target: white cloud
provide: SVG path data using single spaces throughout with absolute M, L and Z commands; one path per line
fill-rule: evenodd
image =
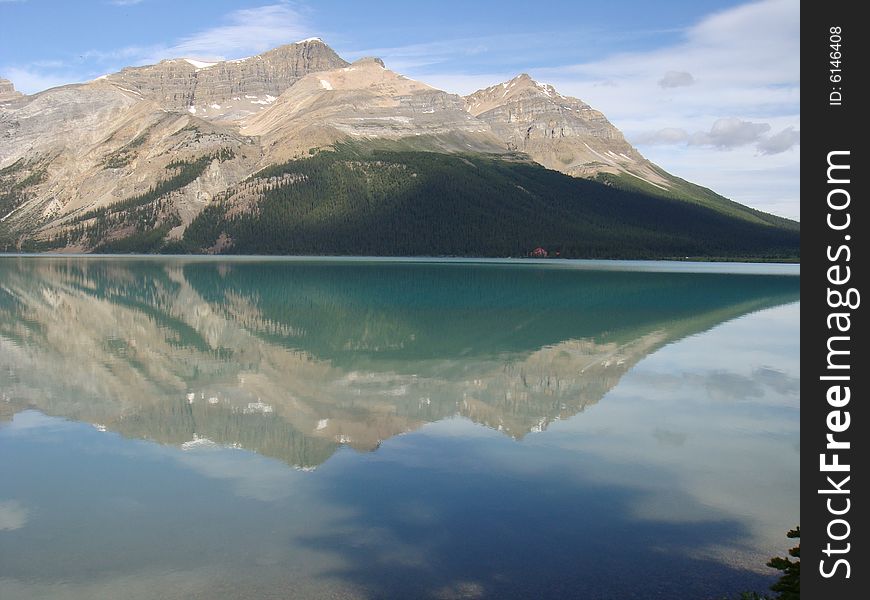
M 770 155 L 784 152 L 799 144 L 800 138 L 800 132 L 791 127 L 787 128 L 772 136 L 761 141 L 757 147 L 762 154 Z
M 668 71 L 658 82 L 659 86 L 663 88 L 670 88 L 688 86 L 694 84 L 695 80 L 691 73 L 684 71 Z
M 254 54 L 310 36 L 311 32 L 301 14 L 289 5 L 281 3 L 234 11 L 226 17 L 227 24 L 207 29 L 186 37 L 167 47 L 159 49 L 146 59 L 150 62 L 156 59 L 191 56 L 201 58 L 236 58 L 249 54 Z
M 770 125 L 766 123 L 755 123 L 735 118 L 717 119 L 708 132 L 697 132 L 689 138 L 689 145 L 711 146 L 722 149 L 727 149 L 746 145 L 760 141 L 763 134 L 770 130 Z
M 758 153 L 768 156 L 785 152 L 800 145 L 800 131 L 791 126 L 787 126 L 774 135 L 764 135 L 773 128 L 769 123 L 755 123 L 731 118 L 717 120 L 709 130 L 690 133 L 681 128 L 666 127 L 654 131 L 640 132 L 632 137 L 632 142 L 641 146 L 701 146 L 723 150 L 731 150 L 753 144 Z
M 16 90 L 29 94 L 35 93 L 39 91 L 81 80 L 78 74 L 66 72 L 43 71 L 33 68 L 4 67 L 2 71 L 5 78 L 12 82 Z
M 23 528 L 29 520 L 29 511 L 17 501 L 4 501 L 0 503 L 0 531 L 9 531 Z
M 145 0 L 108 0 L 109 4 L 117 6 L 126 6 L 135 5 L 140 3 Z
M 644 132 L 635 136 L 633 141 L 638 144 L 661 145 L 668 145 L 682 143 L 688 141 L 690 136 L 684 129 L 672 127 L 668 127 L 650 132 Z
M 225 24 L 203 30 L 181 38 L 170 44 L 146 47 L 132 46 L 105 51 L 91 50 L 83 53 L 83 57 L 110 65 L 114 69 L 131 64 L 135 65 L 152 64 L 165 59 L 182 57 L 221 60 L 238 58 L 259 53 L 312 35 L 310 27 L 302 14 L 286 3 L 280 3 L 233 11 L 224 17 Z
M 93 63 L 108 64 L 119 64 L 123 67 L 133 63 L 138 63 L 142 61 L 144 56 L 158 51 L 158 47 L 129 46 L 108 50 L 99 50 L 93 49 L 85 51 L 81 53 L 81 58 Z
M 463 57 L 479 55 L 487 53 L 490 46 L 500 47 L 507 41 L 500 36 L 491 36 L 487 37 L 452 39 L 441 41 L 419 43 L 395 47 L 382 47 L 353 50 L 343 53 L 348 60 L 353 60 L 366 56 L 376 56 L 383 59 L 388 68 L 401 72 L 418 70 L 427 67 L 451 61 L 459 60 Z M 420 76 L 428 79 L 428 75 Z M 488 85 L 495 83 L 491 81 Z
M 289 497 L 297 493 L 300 479 L 307 474 L 290 468 L 280 461 L 264 457 L 252 452 L 218 447 L 205 447 L 185 452 L 172 451 L 173 456 L 181 463 L 200 474 L 210 478 L 228 481 L 232 484 L 235 491 L 239 496 L 264 501 L 273 501 Z

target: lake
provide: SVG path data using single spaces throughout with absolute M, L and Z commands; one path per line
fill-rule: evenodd
M 793 545 L 784 533 L 799 523 L 799 266 L 643 262 L 45 257 L 0 257 L 0 598 L 43 598 L 725 598 L 746 590 L 766 591 L 777 575 L 763 564 Z

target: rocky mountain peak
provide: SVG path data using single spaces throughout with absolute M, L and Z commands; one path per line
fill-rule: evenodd
M 536 81 L 524 72 L 512 79 L 475 92 L 465 97 L 466 110 L 472 115 L 489 124 L 495 134 L 502 139 L 507 150 L 525 152 L 537 162 L 549 168 L 577 176 L 593 176 L 599 173 L 628 173 L 660 187 L 668 185 L 667 181 L 658 174 L 644 157 L 626 141 L 622 133 L 601 113 L 579 99 L 561 94 L 551 85 Z
M 499 85 L 504 89 L 508 89 L 512 91 L 525 88 L 533 88 L 541 85 L 527 73 L 521 73 L 510 80 Z
M 329 69 L 348 65 L 336 52 L 319 37 L 313 37 L 290 44 L 283 45 L 258 55 L 232 62 L 244 62 L 254 60 L 262 60 L 274 62 L 284 61 L 289 63 L 298 70 L 304 69 L 308 72 Z
M 10 80 L 0 77 L 0 100 L 9 100 L 18 98 L 23 96 L 22 92 L 18 92 L 15 88 L 13 84 Z
M 563 108 L 588 108 L 588 105 L 577 99 L 564 96 L 557 91 L 552 85 L 538 82 L 526 73 L 521 74 L 509 80 L 475 92 L 465 97 L 467 111 L 476 116 L 496 108 L 521 99 L 527 100 L 534 99 L 540 100 L 552 105 L 561 104 Z
M 353 62 L 352 65 L 354 66 L 377 65 L 384 69 L 386 68 L 385 64 L 381 58 L 375 57 L 370 57 L 366 56 L 368 57 L 363 57 Z
M 237 120 L 262 110 L 299 79 L 310 73 L 344 67 L 349 65 L 319 38 L 311 38 L 282 46 L 254 56 L 235 60 L 213 61 L 196 58 L 181 58 L 165 60 L 155 65 L 126 68 L 118 73 L 107 76 L 105 80 L 123 90 L 139 97 L 157 102 L 162 108 L 172 110 L 186 110 L 198 117 L 210 119 Z

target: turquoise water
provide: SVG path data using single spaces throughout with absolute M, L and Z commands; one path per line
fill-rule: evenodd
M 763 562 L 790 547 L 784 533 L 799 522 L 799 267 L 791 265 L 330 259 L 32 258 L 0 257 L 0 598 L 15 598 L 675 598 L 718 598 L 751 589 L 762 591 L 774 580 Z

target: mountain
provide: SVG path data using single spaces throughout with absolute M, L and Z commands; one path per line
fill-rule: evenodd
M 693 256 L 792 258 L 798 256 L 799 224 L 746 207 L 673 176 L 644 158 L 600 112 L 524 75 L 462 98 L 392 72 L 376 57 L 348 63 L 316 37 L 243 59 L 213 62 L 182 58 L 126 69 L 86 83 L 63 86 L 26 97 L 3 79 L 0 84 L 0 246 L 8 250 L 106 252 L 212 252 L 334 254 L 447 254 L 521 256 L 540 246 L 562 256 L 627 258 Z
M 627 142 L 620 131 L 609 122 L 603 114 L 580 100 L 559 94 L 551 85 L 539 83 L 524 73 L 511 80 L 473 93 L 465 97 L 466 108 L 469 113 L 490 125 L 494 133 L 504 142 L 507 149 L 524 152 L 543 166 L 572 175 L 586 177 L 602 172 L 631 174 L 653 185 L 667 187 L 669 182 L 652 168 L 652 164 Z
M 511 80 L 473 93 L 465 97 L 466 107 L 469 113 L 489 124 L 508 149 L 521 151 L 543 166 L 574 176 L 594 179 L 624 189 L 693 202 L 753 222 L 790 228 L 794 223 L 733 202 L 711 191 L 674 176 L 643 157 L 601 113 L 580 100 L 559 94 L 553 86 L 535 81 L 528 74 L 521 74 Z

